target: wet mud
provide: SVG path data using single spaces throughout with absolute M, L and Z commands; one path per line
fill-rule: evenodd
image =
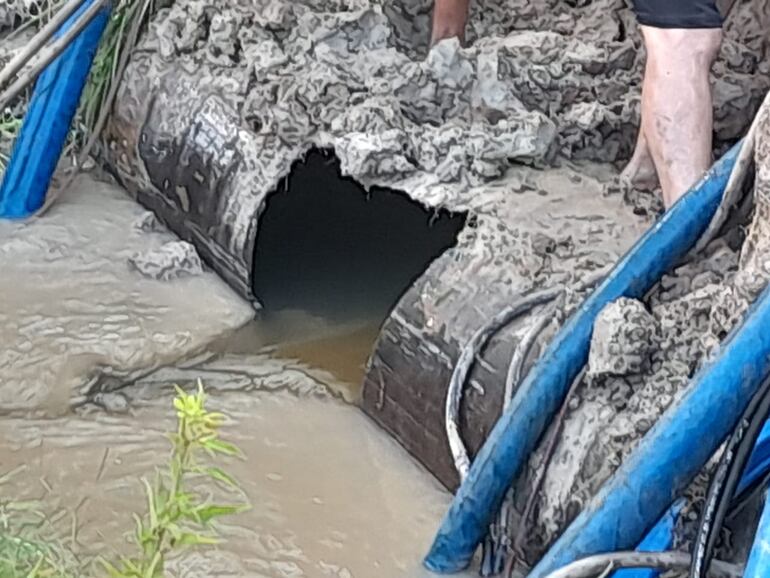
M 539 3 L 482 1 L 475 3 L 467 48 L 451 38 L 427 52 L 429 0 L 374 2 L 363 0 L 287 3 L 280 0 L 264 0 L 250 5 L 215 1 L 181 0 L 157 12 L 127 70 L 105 141 L 104 158 L 127 188 L 162 217 L 177 234 L 194 243 L 207 261 L 244 295 L 248 294 L 261 214 L 293 165 L 311 148 L 334 151 L 344 175 L 367 187 L 385 187 L 403 192 L 420 205 L 462 213 L 487 213 L 510 169 L 522 164 L 548 168 L 575 159 L 619 165 L 629 156 L 635 140 L 644 52 L 631 9 L 624 0 L 573 3 L 554 0 Z M 714 77 L 718 142 L 721 147 L 741 135 L 769 84 L 764 14 L 768 11 L 765 0 L 742 1 L 732 14 Z
M 199 353 L 212 341 L 249 322 L 254 316 L 254 310 L 210 271 L 204 271 L 193 246 L 181 242 L 165 230 L 146 231 L 149 213 L 125 195 L 119 187 L 82 176 L 43 218 L 22 222 L 0 221 L 0 340 L 4 345 L 0 354 L 0 412 L 15 410 L 41 410 L 51 414 L 65 412 L 96 392 L 113 390 L 154 369 Z
M 587 374 L 570 403 L 562 434 L 548 468 L 543 489 L 536 496 L 537 510 L 527 550 L 531 564 L 580 511 L 669 407 L 686 392 L 692 376 L 708 361 L 718 354 L 721 342 L 741 321 L 746 311 L 770 280 L 770 265 L 766 257 L 770 239 L 767 215 L 770 137 L 770 110 L 761 115 L 755 156 L 756 174 L 753 190 L 754 208 L 748 220 L 709 244 L 701 254 L 693 254 L 661 280 L 644 301 L 622 299 L 608 305 L 600 315 L 595 326 Z M 695 537 L 696 524 L 715 462 L 711 461 L 699 475 L 685 494 L 689 501 L 677 529 L 676 547 L 689 550 Z M 747 548 L 744 542 L 726 539 L 721 545 L 723 557 L 730 558 Z M 542 449 L 532 457 L 528 479 L 532 481 L 543 460 Z M 531 495 L 535 489 L 520 485 L 521 497 Z M 737 534 L 742 528 L 742 520 L 731 530 Z

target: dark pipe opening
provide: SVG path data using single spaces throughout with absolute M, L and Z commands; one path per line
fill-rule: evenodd
M 433 260 L 454 244 L 465 222 L 465 216 L 426 209 L 402 192 L 383 188 L 374 188 L 368 192 L 357 182 L 341 175 L 339 161 L 332 153 L 313 149 L 303 160 L 296 163 L 288 177 L 269 198 L 258 228 L 253 273 L 253 290 L 267 313 L 288 309 L 305 311 L 313 315 L 344 321 L 359 318 L 384 320 L 402 294 L 426 269 Z

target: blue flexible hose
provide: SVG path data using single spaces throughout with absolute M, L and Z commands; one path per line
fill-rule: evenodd
M 109 2 L 64 51 L 45 70 L 38 79 L 19 135 L 16 142 L 0 188 L 0 218 L 24 218 L 33 214 L 43 206 L 49 186 L 65 144 L 75 114 L 101 37 L 108 22 L 111 9 Z M 95 0 L 85 2 L 63 25 L 54 37 L 59 37 L 74 24 Z
M 593 326 L 597 315 L 605 305 L 621 297 L 640 298 L 693 247 L 707 227 L 719 204 L 742 143 L 738 143 L 713 167 L 703 179 L 665 214 L 635 245 L 560 331 L 517 391 L 508 409 L 500 418 L 473 463 L 468 476 L 459 489 L 424 562 L 429 570 L 441 573 L 459 572 L 467 568 L 508 488 L 518 474 L 563 401 L 570 384 L 587 360 Z M 642 535 L 663 512 L 661 507 L 628 548 L 635 547 Z
M 770 287 L 766 289 L 747 313 L 743 323 L 734 330 L 723 345 L 719 357 L 704 367 L 693 379 L 687 391 L 663 416 L 605 485 L 561 536 L 530 574 L 528 578 L 543 578 L 553 571 L 578 559 L 597 553 L 628 549 L 633 546 L 675 498 L 681 494 L 733 429 L 770 370 Z

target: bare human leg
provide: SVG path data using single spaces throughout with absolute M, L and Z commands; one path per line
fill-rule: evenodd
M 467 22 L 469 9 L 470 0 L 435 0 L 433 18 L 431 46 L 444 39 L 455 37 L 459 38 L 460 42 L 464 42 L 465 28 Z
M 670 207 L 706 172 L 712 163 L 713 115 L 711 87 L 709 82 L 710 70 L 719 50 L 722 34 L 720 29 L 713 28 L 691 29 L 667 29 L 641 26 L 647 50 L 647 61 L 642 93 L 642 135 L 646 141 L 661 183 L 665 206 Z

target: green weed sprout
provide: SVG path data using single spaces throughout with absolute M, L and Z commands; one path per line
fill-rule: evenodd
M 7 151 L 5 151 L 5 144 L 8 143 L 9 147 L 18 134 L 21 126 L 22 120 L 8 112 L 4 112 L 0 111 L 0 176 L 4 171 L 8 161 Z
M 188 488 L 189 479 L 200 477 L 223 484 L 231 489 L 240 490 L 237 482 L 220 468 L 202 462 L 200 456 L 205 453 L 211 458 L 218 456 L 241 457 L 241 452 L 236 446 L 220 439 L 219 430 L 225 419 L 224 414 L 208 411 L 205 407 L 205 394 L 199 381 L 197 392 L 189 395 L 177 386 L 177 396 L 174 401 L 178 422 L 177 432 L 169 436 L 172 444 L 172 453 L 168 471 L 156 474 L 154 485 L 143 479 L 147 500 L 147 512 L 142 519 L 135 515 L 136 528 L 134 540 L 140 552 L 133 558 L 122 558 L 116 566 L 103 560 L 103 566 L 112 578 L 163 578 L 166 561 L 170 555 L 187 547 L 218 544 L 217 532 L 213 522 L 220 517 L 235 514 L 248 509 L 247 504 L 223 505 L 213 503 L 210 498 Z

